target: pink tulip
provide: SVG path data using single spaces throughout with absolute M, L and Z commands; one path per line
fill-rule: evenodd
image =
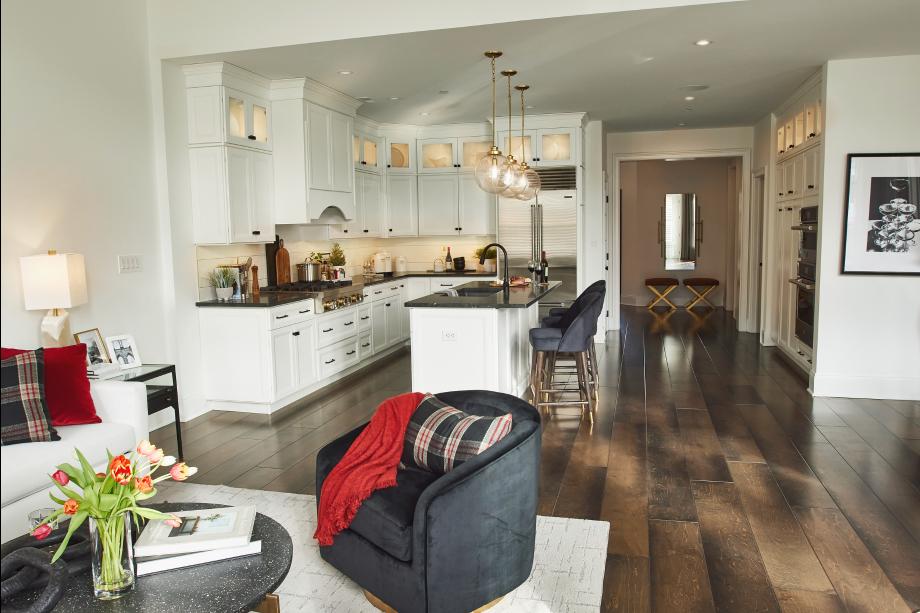
M 42 540 L 48 537 L 52 533 L 52 528 L 47 524 L 42 524 L 34 529 L 31 534 L 35 538 L 38 540 Z
M 169 467 L 175 464 L 177 460 L 175 456 L 168 455 L 164 456 L 160 462 L 160 466 L 165 467 Z
M 150 462 L 155 464 L 164 458 L 164 451 L 160 448 L 156 448 L 147 456 Z
M 169 473 L 173 480 L 178 481 L 183 481 L 197 472 L 197 468 L 189 467 L 185 462 L 180 462 L 170 467 Z
M 172 516 L 171 518 L 163 520 L 165 524 L 173 528 L 177 528 L 181 525 L 181 521 L 177 516 Z
M 69 483 L 70 479 L 68 475 L 62 470 L 56 470 L 51 476 L 52 479 L 61 485 L 65 486 Z
M 146 439 L 144 439 L 138 443 L 136 450 L 140 454 L 145 456 L 149 456 L 156 450 L 156 446 Z

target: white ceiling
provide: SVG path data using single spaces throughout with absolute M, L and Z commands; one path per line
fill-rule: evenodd
M 585 112 L 617 131 L 671 129 L 684 122 L 688 128 L 753 124 L 775 107 L 828 59 L 920 54 L 920 0 L 751 0 L 742 2 L 549 19 L 271 48 L 196 57 L 194 61 L 224 60 L 270 78 L 308 76 L 355 97 L 373 97 L 358 113 L 381 122 L 431 124 L 484 120 L 489 114 L 488 64 L 481 51 L 495 47 L 506 52 L 498 67 L 518 69 L 517 81 L 531 84 L 527 102 L 535 107 L 528 113 Z M 711 86 L 688 104 L 683 87 L 697 83 Z M 701 37 L 715 41 L 706 48 L 692 43 Z M 878 95 L 897 95 L 897 82 L 889 90 Z M 339 75 L 340 70 L 354 71 L 350 76 Z M 500 97 L 499 114 L 506 100 Z

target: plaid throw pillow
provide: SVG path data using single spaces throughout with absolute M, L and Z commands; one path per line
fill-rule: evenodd
M 512 417 L 510 413 L 497 417 L 484 417 L 467 414 L 442 402 L 430 394 L 423 400 L 410 419 L 406 433 L 402 461 L 405 466 L 415 466 L 439 474 L 444 474 L 492 446 L 510 432 L 512 425 Z
M 56 431 L 52 426 L 49 413 L 44 397 L 44 357 L 42 348 L 3 359 L 0 365 L 0 386 L 3 390 L 0 394 L 0 444 L 5 445 L 20 443 L 61 440 Z

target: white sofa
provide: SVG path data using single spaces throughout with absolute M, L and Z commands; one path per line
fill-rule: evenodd
M 52 489 L 49 475 L 55 471 L 57 465 L 66 462 L 77 465 L 73 448 L 78 447 L 97 470 L 105 471 L 107 462 L 106 449 L 116 454 L 132 450 L 137 442 L 149 436 L 145 385 L 138 382 L 92 381 L 91 392 L 97 413 L 103 423 L 95 424 L 55 427 L 62 440 L 50 442 L 14 444 L 0 448 L 0 516 L 0 542 L 5 542 L 28 531 L 28 514 L 35 509 L 57 506 L 47 496 Z

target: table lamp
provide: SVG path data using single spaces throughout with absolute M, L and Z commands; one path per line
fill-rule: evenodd
M 47 347 L 58 347 L 73 344 L 68 313 L 64 310 L 87 302 L 87 291 L 83 256 L 79 254 L 60 254 L 50 249 L 46 255 L 27 256 L 20 258 L 20 262 L 25 308 L 29 310 L 48 310 L 41 324 L 42 346 Z

